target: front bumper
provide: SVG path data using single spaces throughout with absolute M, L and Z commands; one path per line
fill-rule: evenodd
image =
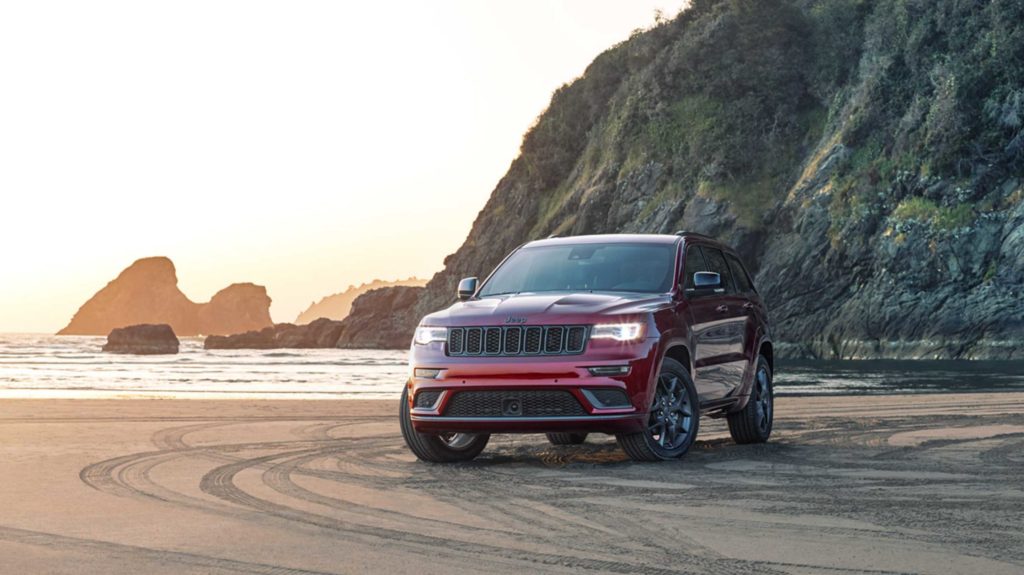
M 444 355 L 442 346 L 413 346 L 410 356 L 411 372 L 416 368 L 441 370 L 437 378 L 410 377 L 407 383 L 411 422 L 416 431 L 423 433 L 460 432 L 509 433 L 575 432 L 630 433 L 646 429 L 647 409 L 651 396 L 652 366 L 656 364 L 658 339 L 652 338 L 633 343 L 592 346 L 583 354 L 570 356 L 518 357 L 449 357 Z M 467 414 L 462 409 L 454 416 L 449 409 L 456 395 L 464 392 L 506 392 L 511 397 L 530 392 L 561 392 L 570 394 L 579 405 L 574 407 L 571 415 L 496 414 L 492 411 Z M 608 408 L 595 398 L 594 390 L 620 390 L 628 401 Z M 622 376 L 594 376 L 587 368 L 627 364 L 630 371 Z M 441 393 L 431 405 L 417 407 L 416 396 L 423 391 Z
M 574 417 L 489 417 L 461 418 L 438 416 L 424 416 L 415 414 L 411 416 L 414 429 L 421 433 L 467 432 L 482 433 L 532 433 L 565 432 L 602 433 L 614 434 L 639 432 L 645 428 L 645 415 L 630 414 L 616 415 L 598 415 Z

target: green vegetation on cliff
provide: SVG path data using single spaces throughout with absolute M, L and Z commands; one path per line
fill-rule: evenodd
M 524 242 L 553 233 L 668 232 L 683 228 L 712 234 L 736 246 L 757 271 L 759 285 L 773 311 L 784 353 L 857 357 L 1024 357 L 1024 212 L 1020 180 L 1024 158 L 1024 0 L 695 0 L 689 9 L 598 55 L 583 76 L 555 91 L 549 107 L 524 137 L 521 151 L 479 215 L 465 244 L 449 258 L 405 323 L 409 330 L 419 314 L 447 306 L 459 277 L 485 274 L 509 251 Z

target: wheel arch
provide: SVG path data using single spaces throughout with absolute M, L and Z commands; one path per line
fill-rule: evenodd
M 689 349 L 684 343 L 674 343 L 669 345 L 662 358 L 671 358 L 681 363 L 685 367 L 692 377 L 693 373 L 693 366 Z
M 766 358 L 767 361 L 772 374 L 775 372 L 774 363 L 773 343 L 769 340 L 766 339 L 761 342 L 758 353 Z

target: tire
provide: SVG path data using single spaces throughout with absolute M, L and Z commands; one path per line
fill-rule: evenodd
M 754 383 L 747 404 L 742 410 L 728 415 L 727 419 L 731 436 L 737 444 L 764 443 L 770 438 L 773 425 L 773 399 L 772 371 L 766 358 L 759 355 L 757 360 Z
M 697 393 L 689 372 L 682 364 L 670 358 L 664 358 L 659 372 L 653 400 L 648 419 L 648 428 L 641 432 L 617 435 L 618 444 L 635 461 L 646 462 L 677 459 L 685 455 L 693 443 L 699 430 L 699 402 Z
M 587 433 L 560 432 L 558 433 L 547 433 L 546 436 L 550 443 L 554 445 L 576 445 L 584 443 L 588 435 Z
M 485 433 L 477 434 L 462 433 L 442 434 L 427 434 L 418 432 L 412 427 L 408 397 L 408 387 L 402 393 L 400 409 L 400 424 L 403 437 L 408 447 L 419 460 L 434 463 L 452 463 L 468 461 L 473 459 L 482 452 L 489 440 L 490 435 Z

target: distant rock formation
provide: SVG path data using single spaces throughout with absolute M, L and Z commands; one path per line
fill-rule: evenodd
M 359 348 L 392 349 L 408 348 L 411 342 L 412 332 L 406 326 L 403 320 L 410 315 L 426 288 L 420 287 L 401 286 L 383 288 L 370 291 L 355 299 L 350 315 L 342 322 L 342 332 L 336 346 L 340 348 Z
M 215 294 L 210 302 L 198 304 L 191 301 L 178 289 L 175 266 L 167 257 L 150 257 L 136 261 L 85 303 L 59 335 L 104 335 L 117 328 L 139 324 L 168 324 L 178 336 L 193 336 L 203 334 L 230 334 L 259 329 L 272 325 L 269 310 L 271 301 L 264 287 L 249 283 L 233 284 Z
M 199 304 L 197 316 L 199 328 L 197 333 L 208 335 L 223 335 L 240 333 L 268 326 L 273 324 L 269 311 L 271 299 L 267 294 L 266 288 L 252 283 L 237 283 L 232 284 L 216 293 L 207 304 Z
M 265 349 L 288 348 L 308 349 L 313 348 L 334 348 L 342 331 L 342 322 L 321 318 L 307 325 L 298 325 L 287 323 L 278 324 L 259 330 L 225 336 L 214 335 L 207 337 L 204 343 L 204 349 Z
M 356 286 L 351 286 L 345 291 L 322 298 L 319 302 L 313 303 L 304 312 L 300 313 L 295 321 L 296 324 L 307 324 L 319 318 L 326 318 L 339 321 L 348 316 L 353 302 L 357 297 L 372 290 L 386 287 L 405 286 L 421 287 L 427 284 L 425 280 L 412 277 L 404 280 L 390 281 L 376 280 Z
M 163 354 L 177 354 L 179 350 L 179 341 L 171 327 L 166 324 L 141 324 L 113 329 L 107 337 L 107 343 L 103 346 L 102 351 L 113 353 L 146 355 Z

